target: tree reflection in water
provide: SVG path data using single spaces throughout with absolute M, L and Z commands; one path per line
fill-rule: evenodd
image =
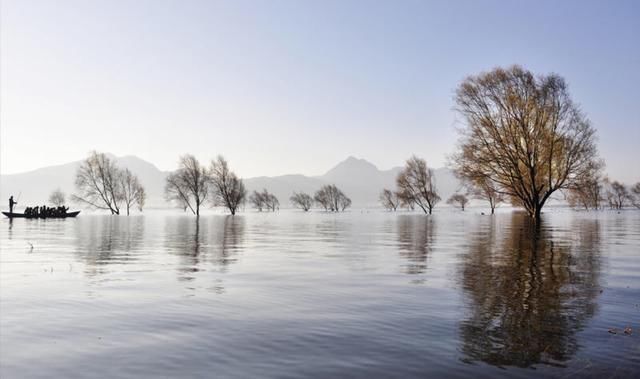
M 76 240 L 76 254 L 87 266 L 86 273 L 91 276 L 104 272 L 101 266 L 109 264 L 126 264 L 137 260 L 136 252 L 142 244 L 144 238 L 145 228 L 143 217 L 130 217 L 96 216 L 87 221 L 75 225 Z
M 513 213 L 510 224 L 500 229 L 493 218 L 474 238 L 464 259 L 461 278 L 470 314 L 460 327 L 463 355 L 466 362 L 480 361 L 497 366 L 529 367 L 536 364 L 561 365 L 573 356 L 578 348 L 576 334 L 595 313 L 596 304 L 595 299 L 599 291 L 599 259 L 600 228 L 597 220 L 582 220 L 579 225 L 569 230 L 578 234 L 571 238 L 560 238 L 543 224 L 536 227 L 525 214 Z M 499 229 L 505 230 L 503 235 L 497 234 Z
M 194 280 L 196 275 L 202 268 L 202 264 L 207 261 L 214 264 L 214 269 L 225 272 L 229 264 L 236 261 L 235 255 L 242 247 L 244 231 L 244 218 L 240 216 L 223 216 L 225 217 L 199 218 L 174 218 L 167 220 L 165 227 L 165 246 L 170 252 L 179 256 L 181 261 L 178 266 L 179 280 Z
M 406 271 L 409 274 L 420 274 L 425 272 L 427 268 L 427 260 L 432 245 L 434 241 L 435 223 L 433 217 L 418 215 L 403 215 L 398 217 L 398 221 L 397 225 L 398 229 L 398 238 L 400 255 L 407 260 Z

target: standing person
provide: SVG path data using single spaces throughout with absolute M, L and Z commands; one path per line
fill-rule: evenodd
M 13 213 L 13 208 L 16 203 L 17 205 L 17 202 L 13 200 L 13 196 L 10 196 L 9 201 L 9 208 L 10 212 L 8 213 Z

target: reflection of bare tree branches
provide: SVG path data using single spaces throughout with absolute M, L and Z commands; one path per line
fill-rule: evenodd
M 477 234 L 465 259 L 461 277 L 463 288 L 468 296 L 471 313 L 468 319 L 462 322 L 460 332 L 463 343 L 462 350 L 468 362 L 481 361 L 498 366 L 511 366 L 528 367 L 535 364 L 561 365 L 575 354 L 578 347 L 575 335 L 595 312 L 595 298 L 597 294 L 599 265 L 599 226 L 596 222 L 573 229 L 579 231 L 579 242 L 572 247 L 569 241 L 559 240 L 551 235 L 551 231 L 542 227 L 537 228 L 526 215 L 516 213 L 512 217 L 508 232 L 502 236 L 496 235 L 497 229 L 491 226 Z
M 86 262 L 89 275 L 99 274 L 98 266 L 114 263 L 128 263 L 135 259 L 135 250 L 140 249 L 144 236 L 144 219 L 140 217 L 122 219 L 106 216 L 93 218 L 87 222 L 78 223 L 76 228 L 77 248 L 76 253 L 82 261 Z
M 434 219 L 428 217 L 411 215 L 404 215 L 398 218 L 398 236 L 400 255 L 408 261 L 406 268 L 408 274 L 420 274 L 425 272 L 427 267 L 427 259 L 433 242 L 435 230 L 435 223 Z
M 242 247 L 244 231 L 244 218 L 227 216 L 201 219 L 182 218 L 172 218 L 167 221 L 165 228 L 166 241 L 165 245 L 168 251 L 180 257 L 180 263 L 178 268 L 179 280 L 195 280 L 195 274 L 201 271 L 203 263 L 208 261 L 214 264 L 219 270 L 224 272 L 229 264 L 235 262 L 235 255 Z

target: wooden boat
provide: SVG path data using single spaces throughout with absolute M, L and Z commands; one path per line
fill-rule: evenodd
M 39 216 L 31 215 L 26 215 L 23 213 L 18 213 L 2 212 L 6 217 L 11 218 L 26 218 L 30 219 L 35 218 L 67 218 L 71 217 L 72 218 L 77 216 L 80 212 L 81 211 L 75 211 L 73 212 L 68 212 L 64 214 L 56 216 L 43 216 L 37 215 Z

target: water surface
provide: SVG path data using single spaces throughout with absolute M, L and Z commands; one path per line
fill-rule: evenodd
M 354 211 L 342 214 L 284 211 L 274 214 L 247 213 L 233 217 L 214 213 L 196 218 L 176 212 L 148 212 L 143 216 L 120 217 L 84 214 L 73 220 L 2 220 L 0 227 L 0 378 L 208 377 L 498 377 L 627 377 L 640 376 L 640 212 L 597 212 L 547 211 L 541 228 L 535 229 L 523 214 L 507 212 L 487 217 L 471 210 L 463 213 L 444 210 L 433 215 Z M 632 327 L 632 335 L 624 335 L 624 327 Z

